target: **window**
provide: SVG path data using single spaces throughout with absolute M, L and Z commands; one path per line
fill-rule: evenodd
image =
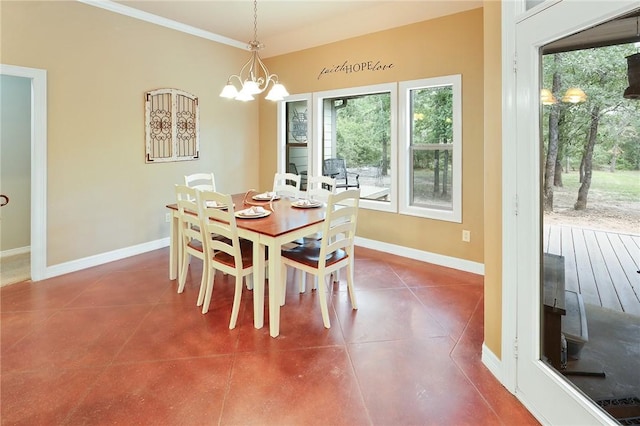
M 397 211 L 397 203 L 394 191 L 397 173 L 396 160 L 396 115 L 397 107 L 396 84 L 383 84 L 372 86 L 328 91 L 314 94 L 314 103 L 317 113 L 317 122 L 315 138 L 319 142 L 314 150 L 316 168 L 320 173 L 336 177 L 338 191 L 345 189 L 360 188 L 362 207 L 386 211 Z
M 290 97 L 279 105 L 278 138 L 280 144 L 278 170 L 283 171 L 295 166 L 299 173 L 303 170 L 312 175 L 329 174 L 339 178 L 338 189 L 359 187 L 361 192 L 360 207 L 460 223 L 462 219 L 462 156 L 461 75 L 452 75 L 443 77 L 334 90 Z M 398 134 L 402 143 L 398 144 Z
M 461 75 L 443 77 L 405 82 L 400 83 L 401 138 L 403 146 L 400 156 L 401 160 L 400 187 L 400 213 L 461 223 L 461 184 L 462 180 L 461 155 Z

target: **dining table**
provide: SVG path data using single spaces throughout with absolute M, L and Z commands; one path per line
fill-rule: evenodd
M 281 250 L 284 245 L 321 231 L 326 214 L 326 203 L 309 204 L 295 198 L 287 197 L 279 197 L 273 200 L 256 200 L 260 194 L 247 192 L 232 195 L 239 237 L 252 241 L 253 245 L 253 283 L 254 327 L 260 329 L 264 324 L 265 265 L 268 261 L 268 302 L 270 337 L 278 337 L 280 330 L 280 283 L 285 279 L 281 259 Z M 177 279 L 180 257 L 179 213 L 176 203 L 165 206 L 172 212 L 172 219 L 170 223 L 170 254 L 169 275 L 171 280 Z M 238 211 L 259 206 L 269 213 L 265 216 L 241 216 Z

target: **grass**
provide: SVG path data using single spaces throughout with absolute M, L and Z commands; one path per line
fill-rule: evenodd
M 617 171 L 613 173 L 606 171 L 594 171 L 592 177 L 589 193 L 589 198 L 593 196 L 600 198 L 601 201 L 627 201 L 629 202 L 640 201 L 640 171 Z M 562 178 L 564 187 L 563 191 L 569 192 L 577 195 L 580 186 L 578 171 L 575 172 L 563 173 Z

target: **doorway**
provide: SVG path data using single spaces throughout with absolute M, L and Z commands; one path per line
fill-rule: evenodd
M 511 386 L 518 397 L 544 424 L 615 424 L 615 420 L 601 410 L 581 392 L 541 359 L 541 287 L 542 269 L 541 248 L 542 222 L 540 204 L 541 130 L 540 117 L 541 48 L 547 44 L 627 13 L 637 8 L 637 1 L 608 2 L 604 1 L 588 2 L 547 1 L 526 12 L 511 2 L 504 2 L 503 6 L 506 28 L 502 38 L 505 43 L 503 77 L 505 81 L 504 101 L 508 107 L 504 109 L 503 168 L 503 334 L 502 357 L 506 385 Z
M 32 281 L 38 281 L 47 278 L 46 255 L 46 240 L 47 230 L 46 226 L 47 204 L 46 200 L 47 170 L 47 70 L 1 64 L 0 69 L 0 75 L 19 77 L 29 79 L 31 83 L 31 120 L 30 128 L 31 150 L 30 161 L 31 169 L 30 202 L 31 206 L 30 213 L 30 275 Z
M 30 141 L 31 127 L 31 80 L 26 78 L 4 75 L 0 75 L 1 98 L 0 153 L 0 220 L 4 226 L 0 226 L 0 266 L 2 273 L 0 279 L 0 287 L 30 279 L 30 165 L 31 145 Z

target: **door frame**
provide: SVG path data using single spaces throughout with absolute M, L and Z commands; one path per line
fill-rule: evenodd
M 30 270 L 32 281 L 38 281 L 46 278 L 46 265 L 47 229 L 46 224 L 47 188 L 47 70 L 0 64 L 0 74 L 31 79 L 31 209 L 30 228 L 31 232 L 30 249 L 31 253 Z
M 617 423 L 567 380 L 540 359 L 540 259 L 541 253 L 540 166 L 540 47 L 548 43 L 623 14 L 638 7 L 638 2 L 625 0 L 584 2 L 563 0 L 550 0 L 524 13 L 524 2 L 503 2 L 503 254 L 502 378 L 504 383 L 540 421 L 546 424 L 613 424 Z

